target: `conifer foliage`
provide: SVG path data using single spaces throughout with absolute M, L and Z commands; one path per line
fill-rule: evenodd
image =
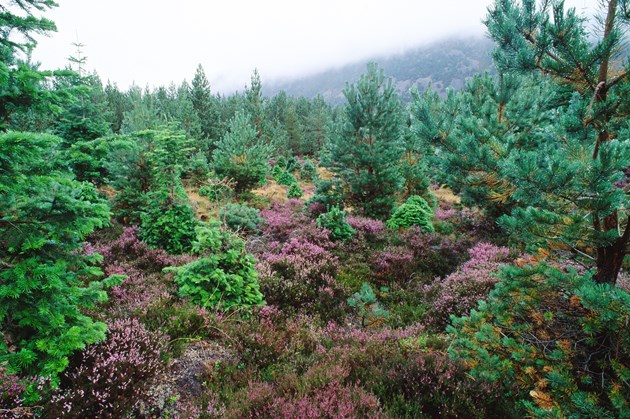
M 605 9 L 595 33 L 600 37 L 593 42 L 585 21 L 573 9 L 565 10 L 563 1 L 544 2 L 538 7 L 534 1 L 519 2 L 500 0 L 490 9 L 486 22 L 490 35 L 498 44 L 494 59 L 499 69 L 504 72 L 515 73 L 532 72 L 547 75 L 557 87 L 556 100 L 560 103 L 562 132 L 557 133 L 553 149 L 541 149 L 516 156 L 510 160 L 511 180 L 518 185 L 513 195 L 528 206 L 503 222 L 510 231 L 528 231 L 526 238 L 544 237 L 547 243 L 568 248 L 577 253 L 592 253 L 597 269 L 595 280 L 602 283 L 615 283 L 622 265 L 630 237 L 630 227 L 628 190 L 617 187 L 616 183 L 625 177 L 624 170 L 630 166 L 630 148 L 628 119 L 630 107 L 628 102 L 629 64 L 615 58 L 623 40 L 623 33 L 629 26 L 627 1 L 610 0 L 603 2 Z
M 259 139 L 256 129 L 247 113 L 238 112 L 231 121 L 229 130 L 217 144 L 217 147 L 213 154 L 214 168 L 218 175 L 232 179 L 236 182 L 235 190 L 238 194 L 247 191 L 260 184 L 264 181 L 269 170 L 268 161 L 273 147 Z
M 609 1 L 601 32 L 603 37 L 592 45 L 586 22 L 572 10 L 565 11 L 562 2 L 543 2 L 539 8 L 534 1 L 517 2 L 500 0 L 490 10 L 486 23 L 497 46 L 495 59 L 501 74 L 496 82 L 487 77 L 474 78 L 460 95 L 452 94 L 442 101 L 430 93 L 416 101 L 414 111 L 419 122 L 417 131 L 436 147 L 435 154 L 449 184 L 486 208 L 489 214 L 500 219 L 501 227 L 531 249 L 541 247 L 572 252 L 579 259 L 598 268 L 595 281 L 615 283 L 627 252 L 630 233 L 628 190 L 624 172 L 630 165 L 630 148 L 628 118 L 628 65 L 615 60 L 615 51 L 621 44 L 621 30 L 629 22 L 616 14 L 618 1 Z M 619 2 L 620 7 L 626 11 L 626 2 Z
M 79 251 L 86 235 L 108 223 L 110 214 L 107 205 L 99 198 L 92 184 L 78 182 L 55 161 L 57 157 L 54 147 L 61 139 L 47 135 L 20 133 L 8 133 L 0 137 L 0 331 L 0 363 L 7 361 L 11 371 L 54 377 L 68 365 L 68 357 L 73 352 L 105 338 L 105 324 L 94 320 L 82 313 L 82 309 L 89 308 L 107 299 L 102 287 L 119 283 L 120 276 L 98 281 L 103 274 L 96 264 L 101 258 L 97 255 L 84 255 Z
M 403 140 L 401 134 L 401 107 L 391 80 L 386 80 L 383 71 L 373 64 L 368 66 L 368 70 L 355 85 L 348 85 L 344 91 L 347 103 L 342 124 L 332 138 L 330 146 L 331 170 L 342 179 L 346 187 L 345 199 L 364 215 L 381 219 L 388 219 L 394 203 L 394 197 L 401 187 L 402 179 L 398 164 L 403 152 Z

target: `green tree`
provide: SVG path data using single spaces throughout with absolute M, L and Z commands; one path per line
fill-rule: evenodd
M 72 102 L 65 106 L 64 110 L 59 116 L 53 127 L 53 132 L 64 140 L 61 146 L 68 148 L 75 144 L 92 140 L 107 135 L 110 131 L 108 120 L 108 103 L 102 88 L 101 82 L 97 75 L 80 76 L 77 74 L 72 77 L 63 78 L 61 85 L 56 89 L 66 89 L 73 97 Z
M 630 350 L 630 336 L 627 325 L 630 318 L 630 294 L 625 290 L 612 284 L 597 284 L 590 273 L 581 276 L 574 270 L 542 263 L 505 267 L 499 274 L 501 279 L 486 301 L 480 301 L 478 308 L 465 317 L 453 319 L 453 325 L 447 328 L 453 339 L 449 347 L 449 355 L 456 360 L 462 360 L 471 367 L 471 375 L 476 379 L 498 382 L 504 389 L 504 399 L 513 406 L 512 417 L 583 417 L 602 418 L 627 417 L 630 413 L 630 398 L 627 381 L 628 368 L 627 355 Z
M 230 129 L 218 143 L 213 155 L 214 170 L 220 176 L 231 178 L 236 182 L 235 190 L 238 194 L 247 191 L 264 182 L 266 176 L 269 171 L 268 160 L 273 149 L 271 145 L 267 144 L 257 136 L 256 129 L 246 114 L 238 112 L 230 123 Z
M 0 363 L 7 361 L 11 371 L 29 374 L 56 377 L 68 364 L 68 357 L 75 351 L 105 338 L 106 324 L 94 321 L 82 311 L 107 299 L 103 287 L 120 283 L 120 277 L 98 280 L 103 274 L 96 265 L 101 259 L 97 254 L 85 255 L 81 250 L 84 238 L 96 228 L 104 226 L 109 220 L 109 208 L 99 197 L 91 184 L 78 182 L 59 164 L 58 147 L 61 139 L 49 135 L 18 133 L 11 132 L 0 136 L 0 331 Z
M 558 242 L 557 237 L 574 251 L 594 255 L 597 270 L 595 281 L 615 283 L 627 252 L 630 233 L 628 186 L 624 189 L 615 184 L 625 177 L 624 172 L 630 165 L 630 142 L 628 118 L 630 114 L 629 77 L 630 64 L 619 59 L 618 53 L 623 44 L 623 32 L 628 29 L 630 21 L 630 3 L 626 0 L 606 0 L 604 14 L 597 22 L 599 26 L 593 33 L 589 32 L 584 19 L 576 14 L 574 9 L 565 10 L 563 1 L 544 2 L 540 7 L 533 1 L 516 2 L 503 0 L 496 2 L 489 12 L 486 22 L 490 35 L 498 44 L 494 56 L 497 67 L 503 72 L 535 72 L 547 75 L 557 87 L 558 100 L 564 111 L 562 122 L 565 134 L 555 143 L 559 150 L 553 153 L 543 150 L 522 155 L 512 162 L 514 177 L 520 181 L 518 196 L 527 199 L 528 206 L 503 222 L 509 230 L 524 229 L 530 233 L 527 238 L 543 235 L 545 242 Z M 568 176 L 565 184 L 558 184 L 555 176 L 548 182 L 553 172 Z M 541 176 L 524 175 L 532 169 L 541 172 Z
M 193 108 L 200 125 L 200 139 L 204 144 L 203 149 L 209 157 L 214 148 L 214 144 L 221 136 L 218 103 L 217 98 L 212 94 L 210 84 L 206 76 L 203 68 L 200 63 L 193 78 L 190 94 Z
M 301 150 L 304 154 L 315 155 L 323 149 L 330 134 L 332 122 L 332 111 L 330 107 L 325 101 L 322 96 L 318 96 L 313 100 L 311 108 L 304 119 L 304 129 L 303 146 Z
M 251 77 L 250 85 L 245 87 L 245 95 L 244 110 L 250 115 L 251 121 L 256 133 L 256 137 L 264 140 L 268 142 L 270 133 L 270 125 L 265 115 L 266 101 L 262 94 L 262 83 L 257 69 L 255 69 Z
M 151 93 L 147 87 L 144 92 L 140 87 L 134 85 L 130 87 L 127 96 L 130 103 L 129 110 L 124 113 L 123 123 L 121 127 L 121 132 L 126 134 L 139 131 L 154 129 L 158 128 L 165 121 L 160 121 L 156 107 Z
M 36 64 L 30 63 L 30 53 L 36 45 L 35 35 L 44 35 L 56 30 L 55 24 L 50 20 L 44 17 L 37 17 L 34 13 L 46 11 L 58 5 L 53 0 L 25 0 L 17 1 L 13 0 L 7 5 L 0 5 L 0 131 L 5 131 L 8 127 L 13 114 L 26 111 L 34 106 L 45 107 L 48 114 L 54 114 L 60 111 L 59 104 L 63 102 L 63 96 L 56 93 L 46 88 L 46 83 L 51 77 L 68 75 L 67 71 L 41 71 Z
M 628 64 L 618 60 L 616 53 L 622 42 L 621 31 L 628 25 L 627 2 L 608 1 L 599 31 L 588 33 L 586 21 L 571 10 L 565 11 L 562 2 L 543 2 L 540 7 L 533 1 L 497 1 L 489 11 L 486 23 L 491 35 L 498 45 L 494 58 L 502 75 L 494 82 L 488 77 L 476 77 L 459 97 L 452 94 L 445 102 L 426 100 L 417 102 L 416 110 L 423 135 L 437 146 L 436 155 L 451 184 L 478 203 L 488 201 L 491 215 L 499 217 L 501 226 L 517 240 L 534 250 L 539 247 L 569 251 L 584 263 L 596 267 L 595 281 L 615 283 L 627 252 L 630 233 L 627 172 L 630 164 L 628 81 Z M 445 112 L 436 118 L 428 105 L 432 103 Z
M 525 152 L 537 152 L 542 149 L 553 147 L 554 122 L 557 118 L 553 87 L 548 81 L 514 75 L 502 75 L 496 78 L 486 74 L 473 77 L 460 93 L 450 91 L 445 99 L 441 99 L 436 92 L 429 90 L 421 96 L 414 94 L 415 99 L 411 109 L 415 119 L 413 130 L 423 144 L 434 151 L 426 154 L 431 166 L 438 169 L 434 175 L 439 181 L 447 183 L 455 192 L 461 194 L 466 204 L 479 206 L 485 210 L 487 216 L 494 219 L 511 212 L 513 208 L 521 205 L 513 195 L 514 185 L 506 179 L 504 169 L 509 156 Z M 423 150 L 423 145 L 410 141 L 411 161 Z
M 331 138 L 330 146 L 331 169 L 346 185 L 346 200 L 355 208 L 367 216 L 383 219 L 389 218 L 396 194 L 399 190 L 402 182 L 398 164 L 403 152 L 403 143 L 401 133 L 401 107 L 391 79 L 386 81 L 382 70 L 373 64 L 368 66 L 368 72 L 361 77 L 357 84 L 347 86 L 343 92 L 348 102 L 345 108 L 345 117 L 340 128 Z
M 118 85 L 108 82 L 104 89 L 104 92 L 107 99 L 109 111 L 108 118 L 112 132 L 120 135 L 123 124 L 125 113 L 131 111 L 131 104 L 128 97 L 118 89 Z
M 203 129 L 200 118 L 195 110 L 191 88 L 185 81 L 177 89 L 175 109 L 175 120 L 178 121 L 188 137 L 194 139 L 199 140 L 203 135 Z M 202 143 L 195 144 L 195 148 L 202 151 L 205 151 L 206 145 L 203 141 Z

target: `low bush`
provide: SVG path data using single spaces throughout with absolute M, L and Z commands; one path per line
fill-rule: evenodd
M 340 180 L 334 178 L 330 180 L 319 180 L 316 184 L 316 188 L 313 197 L 309 200 L 309 204 L 313 203 L 318 204 L 316 208 L 320 208 L 324 211 L 335 206 L 341 209 L 344 209 L 344 197 L 343 182 Z M 315 213 L 314 213 L 314 215 L 320 215 Z
M 422 198 L 418 196 L 411 196 L 407 201 L 395 210 L 391 217 L 387 222 L 387 226 L 392 229 L 403 228 L 408 228 L 414 225 L 418 226 L 424 232 L 434 232 L 434 228 L 432 224 L 433 211 L 427 202 Z
M 200 255 L 198 259 L 180 267 L 165 268 L 175 272 L 175 281 L 179 286 L 179 292 L 181 296 L 190 298 L 192 302 L 204 307 L 214 307 L 225 309 L 235 306 L 251 306 L 263 304 L 263 296 L 260 291 L 255 266 L 256 260 L 246 252 L 244 243 L 241 239 L 219 229 L 217 224 L 208 224 L 197 229 L 197 237 L 192 246 L 194 252 Z
M 207 198 L 211 201 L 216 202 L 221 202 L 229 199 L 233 196 L 234 192 L 231 183 L 226 179 L 221 180 L 215 179 L 209 179 L 210 184 L 202 185 L 198 190 L 199 195 Z
M 188 203 L 173 201 L 168 198 L 162 201 L 160 197 L 154 202 L 152 202 L 141 217 L 142 221 L 140 232 L 140 238 L 151 246 L 161 248 L 172 254 L 180 254 L 189 252 L 191 248 L 195 235 L 195 229 L 197 222 L 193 211 Z
M 286 186 L 290 186 L 294 184 L 297 184 L 297 180 L 290 172 L 285 170 L 285 171 L 281 172 L 278 176 L 276 180 L 278 184 Z
M 330 230 L 331 238 L 335 240 L 343 240 L 351 238 L 356 232 L 345 220 L 345 212 L 341 210 L 336 206 L 332 206 L 329 211 L 318 216 L 317 223 L 320 227 Z
M 360 291 L 353 294 L 347 301 L 349 306 L 356 309 L 361 320 L 361 325 L 362 327 L 375 325 L 389 316 L 389 312 L 382 307 L 372 289 L 367 283 L 363 283 Z
M 153 378 L 163 370 L 165 365 L 159 360 L 166 348 L 167 337 L 159 333 L 149 331 L 135 319 L 116 320 L 108 326 L 107 339 L 102 343 L 90 346 L 73 357 L 70 365 L 63 373 L 59 390 L 54 394 L 46 407 L 47 417 L 122 417 L 130 411 L 138 401 L 145 397 Z
M 237 232 L 252 233 L 259 232 L 264 221 L 260 215 L 259 210 L 250 207 L 246 205 L 234 203 L 229 203 L 219 211 L 219 217 L 226 226 L 233 231 Z
M 291 199 L 294 198 L 301 198 L 303 195 L 303 191 L 300 186 L 296 183 L 292 183 L 289 188 L 288 192 L 287 193 L 287 197 Z
M 316 179 L 317 177 L 317 172 L 316 167 L 310 160 L 306 160 L 302 166 L 300 170 L 300 178 L 305 181 L 312 181 Z

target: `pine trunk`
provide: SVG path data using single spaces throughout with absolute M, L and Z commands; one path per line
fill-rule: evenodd
M 629 239 L 630 239 L 630 221 L 628 221 L 623 235 L 619 237 L 610 245 L 597 248 L 597 257 L 596 261 L 597 271 L 594 280 L 599 283 L 610 283 L 615 284 L 622 267 Z M 616 222 L 616 213 L 609 216 L 610 217 L 614 217 Z

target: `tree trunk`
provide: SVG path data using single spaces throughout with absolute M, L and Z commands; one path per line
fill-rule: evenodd
M 630 221 L 629 221 L 623 234 L 612 243 L 607 246 L 598 247 L 596 260 L 597 272 L 594 279 L 599 283 L 610 283 L 615 284 L 623 263 L 626 251 L 626 246 L 630 237 Z M 608 73 L 610 56 L 607 56 L 600 64 L 598 75 L 598 83 L 595 92 L 595 98 L 597 103 L 603 103 L 607 100 L 608 82 Z M 608 3 L 607 13 L 604 30 L 604 39 L 608 38 L 611 34 L 614 27 L 617 5 L 617 0 L 610 0 Z M 603 221 L 603 229 L 599 226 L 599 222 L 595 223 L 596 230 L 603 231 L 618 230 L 619 222 L 617 211 L 613 213 L 605 217 Z M 599 158 L 599 151 L 602 144 L 610 139 L 610 135 L 605 124 L 603 130 L 599 132 L 594 148 L 593 159 Z
M 630 236 L 630 219 L 627 223 L 624 233 L 608 246 L 604 246 L 597 248 L 597 256 L 596 260 L 597 272 L 594 278 L 597 283 L 608 283 L 615 284 L 621 269 L 626 253 L 626 249 Z M 608 217 L 616 217 L 616 213 Z M 605 219 L 605 226 L 608 220 Z

